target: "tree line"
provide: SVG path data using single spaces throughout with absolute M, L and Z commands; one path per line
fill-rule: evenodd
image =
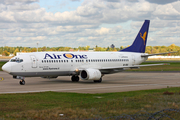
M 114 46 L 112 48 L 112 45 L 107 47 L 99 47 L 96 45 L 95 47 L 91 48 L 90 47 L 90 46 L 83 47 L 79 46 L 78 48 L 64 47 L 49 47 L 43 46 L 45 47 L 39 47 L 38 50 L 39 52 L 50 51 L 86 51 L 90 50 L 97 51 L 118 51 L 127 47 L 120 46 L 119 48 Z M 150 54 L 159 53 L 169 52 L 173 51 L 177 51 L 176 53 L 170 54 L 176 56 L 180 56 L 180 46 L 175 46 L 177 45 L 173 44 L 169 46 L 147 46 L 146 49 L 146 53 Z M 17 52 L 36 52 L 37 50 L 37 48 L 35 47 L 24 47 L 20 46 L 16 47 L 10 47 L 6 46 L 4 47 L 0 47 L 0 54 L 4 56 L 9 56 L 10 54 L 15 56 Z

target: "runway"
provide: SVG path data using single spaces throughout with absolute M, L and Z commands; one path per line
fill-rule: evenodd
M 106 75 L 103 78 L 103 79 L 102 83 L 94 83 L 92 80 L 86 81 L 81 80 L 77 83 L 71 82 L 71 77 L 69 76 L 65 77 L 63 76 L 59 77 L 56 79 L 46 79 L 38 77 L 25 78 L 26 84 L 24 85 L 19 85 L 19 79 L 13 79 L 12 76 L 4 72 L 0 72 L 0 94 L 15 93 L 22 93 L 41 92 L 50 91 L 61 92 L 65 92 L 86 93 L 107 93 L 116 92 L 131 91 L 140 90 L 155 89 L 171 87 L 180 87 L 180 72 L 122 72 L 114 74 Z

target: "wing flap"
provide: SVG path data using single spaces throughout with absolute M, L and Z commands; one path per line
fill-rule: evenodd
M 133 66 L 140 67 L 153 66 L 166 65 L 171 65 L 167 63 L 161 63 L 159 64 L 151 64 L 139 65 L 135 65 Z

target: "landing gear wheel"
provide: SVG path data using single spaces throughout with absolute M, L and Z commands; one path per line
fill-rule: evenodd
M 72 82 L 79 82 L 79 76 L 77 76 L 73 75 L 71 78 Z
M 101 83 L 102 81 L 102 77 L 98 80 L 94 80 L 94 83 Z
M 25 81 L 23 80 L 22 79 L 19 83 L 21 84 L 19 85 L 25 85 Z

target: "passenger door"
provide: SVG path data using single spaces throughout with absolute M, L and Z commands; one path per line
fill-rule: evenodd
M 32 68 L 37 68 L 37 60 L 35 56 L 30 56 L 31 58 Z

